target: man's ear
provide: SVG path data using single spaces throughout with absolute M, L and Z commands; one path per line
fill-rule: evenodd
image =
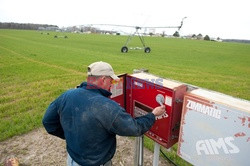
M 103 81 L 107 78 L 104 76 L 101 77 L 102 82 L 105 82 Z

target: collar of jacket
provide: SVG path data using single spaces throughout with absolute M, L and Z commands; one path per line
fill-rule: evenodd
M 101 93 L 103 96 L 108 97 L 112 95 L 112 93 L 95 85 L 94 84 L 86 83 L 88 82 L 83 82 L 83 84 L 82 82 L 78 88 L 82 88 L 93 91 L 99 93 Z

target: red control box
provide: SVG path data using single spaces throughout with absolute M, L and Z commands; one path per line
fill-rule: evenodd
M 112 85 L 111 92 L 115 94 L 110 97 L 117 102 L 123 107 L 124 107 L 129 114 L 134 117 L 138 117 L 146 114 L 153 111 L 152 110 L 161 104 L 165 105 L 167 111 L 162 116 L 156 117 L 156 122 L 152 127 L 145 135 L 152 139 L 163 146 L 169 148 L 177 142 L 178 140 L 180 124 L 182 108 L 182 104 L 184 94 L 187 90 L 187 86 L 184 84 L 175 81 L 162 78 L 153 75 L 148 73 L 138 73 L 130 75 L 120 75 L 120 81 Z M 157 102 L 157 98 L 160 98 L 161 103 Z

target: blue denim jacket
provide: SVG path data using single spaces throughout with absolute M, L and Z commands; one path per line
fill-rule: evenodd
M 105 90 L 84 82 L 78 88 L 69 90 L 64 93 L 50 104 L 43 118 L 43 124 L 48 133 L 66 140 L 67 150 L 72 159 L 81 165 L 87 166 L 103 164 L 113 158 L 116 148 L 116 134 L 123 136 L 139 136 L 143 134 L 152 127 L 155 121 L 155 117 L 154 114 L 150 113 L 144 116 L 137 118 L 133 118 L 121 107 L 115 102 L 108 98 L 112 94 Z

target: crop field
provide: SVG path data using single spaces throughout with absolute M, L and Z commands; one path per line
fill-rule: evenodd
M 113 67 L 116 74 L 127 73 L 132 73 L 134 69 L 148 69 L 150 73 L 163 77 L 205 88 L 243 99 L 250 100 L 250 44 L 225 43 L 184 39 L 174 39 L 158 37 L 145 37 L 145 42 L 151 49 L 151 53 L 147 54 L 142 50 L 129 50 L 127 54 L 119 51 L 126 41 L 128 36 L 122 36 L 91 34 L 79 34 L 56 32 L 48 32 L 50 35 L 36 31 L 14 30 L 0 30 L 0 127 L 0 141 L 29 131 L 36 128 L 41 127 L 41 119 L 47 107 L 53 99 L 66 90 L 72 88 L 86 80 L 86 69 L 89 64 L 96 61 L 104 61 L 110 63 Z M 133 38 L 131 42 L 131 46 L 141 46 L 139 39 Z M 69 38 L 54 38 L 55 35 L 61 36 L 65 35 Z

